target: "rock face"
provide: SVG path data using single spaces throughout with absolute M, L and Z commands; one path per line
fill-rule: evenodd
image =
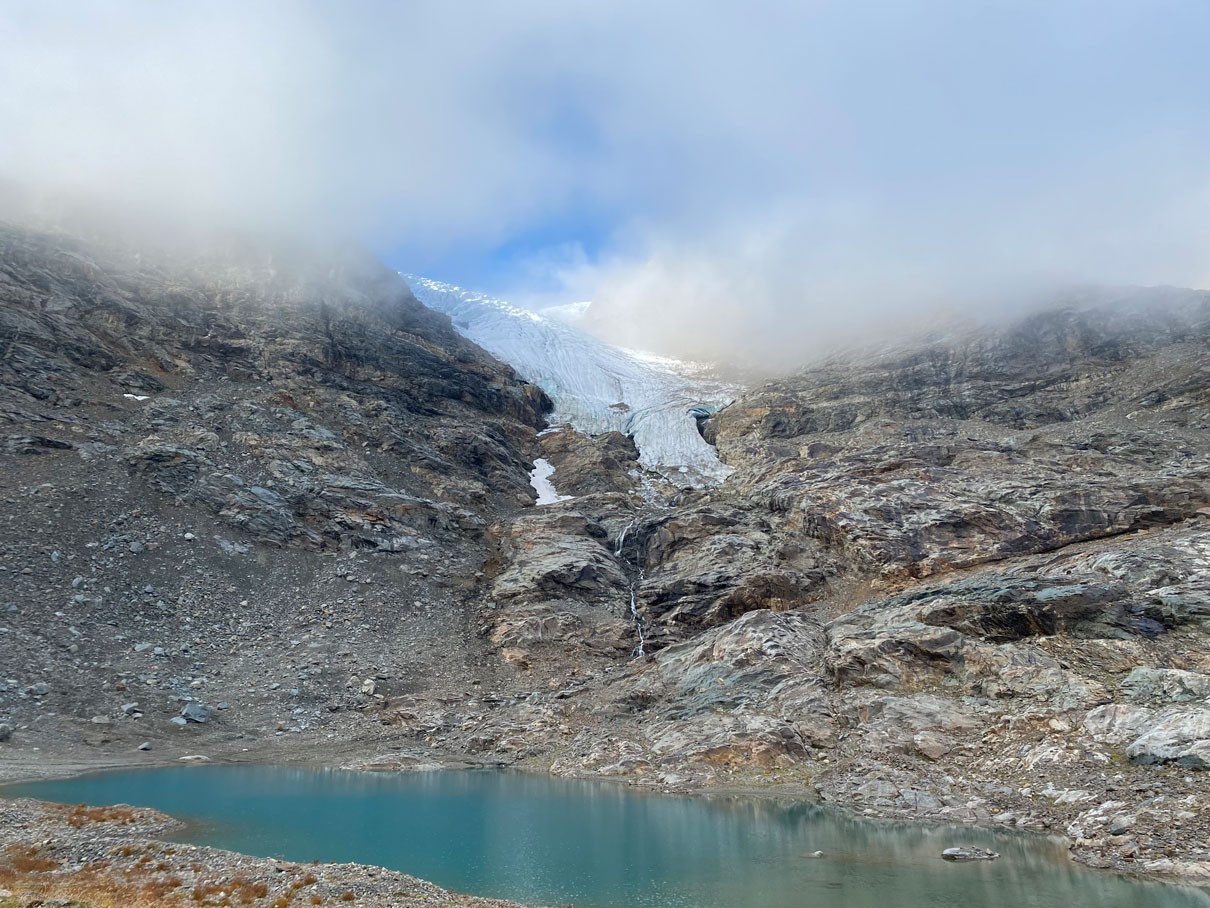
M 358 256 L 305 257 L 266 249 L 171 258 L 6 227 L 0 235 L 0 616 L 0 718 L 14 731 L 0 752 L 0 771 L 58 753 L 135 754 L 144 741 L 159 759 L 238 752 L 273 760 L 316 751 L 357 766 L 524 765 L 570 775 L 616 775 L 649 786 L 768 785 L 885 816 L 1051 829 L 1070 835 L 1082 860 L 1144 871 L 1193 874 L 1208 861 L 1204 771 L 1210 761 L 1210 305 L 1205 294 L 1163 290 L 1122 299 L 1078 299 L 1010 324 L 831 363 L 752 389 L 701 424 L 730 473 L 713 488 L 683 489 L 642 468 L 634 444 L 619 433 L 544 432 L 545 395 L 456 334 L 445 317 L 421 308 L 395 276 Z M 537 507 L 528 475 L 538 457 L 553 465 L 556 491 L 573 497 Z
M 711 783 L 738 778 L 810 779 L 821 796 L 879 814 L 1063 829 L 1077 841 L 1077 854 L 1094 863 L 1195 872 L 1206 852 L 1185 844 L 1203 803 L 1204 769 L 1210 536 L 1210 437 L 1208 429 L 1210 298 L 1198 292 L 1158 291 L 1122 299 L 1078 300 L 994 330 L 956 334 L 922 347 L 833 363 L 751 390 L 703 427 L 735 474 L 717 489 L 680 496 L 674 507 L 639 507 L 619 550 L 635 576 L 636 610 L 654 654 L 603 682 L 604 697 L 581 694 L 614 719 L 582 728 L 553 764 L 556 772 L 626 773 L 657 784 Z M 1159 796 L 1158 766 L 1195 773 L 1165 776 Z
M 0 228 L 0 569 L 0 666 L 0 715 L 17 727 L 42 721 L 57 734 L 103 747 L 202 731 L 213 734 L 286 736 L 348 722 L 385 702 L 360 692 L 360 678 L 371 677 L 388 693 L 464 686 L 488 676 L 489 642 L 476 636 L 472 591 L 492 555 L 488 527 L 533 505 L 528 477 L 549 403 L 542 393 L 453 331 L 447 318 L 420 305 L 397 276 L 365 256 L 255 245 L 167 251 L 10 227 Z M 221 722 L 198 702 L 232 704 Z M 113 725 L 79 730 L 77 721 L 110 716 Z M 138 716 L 123 710 L 137 690 Z

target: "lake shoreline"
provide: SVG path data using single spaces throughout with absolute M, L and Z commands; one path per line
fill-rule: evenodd
M 420 763 L 393 763 L 366 755 L 375 750 L 371 741 L 298 742 L 289 749 L 275 746 L 216 748 L 209 754 L 140 752 L 122 759 L 103 758 L 89 759 L 37 752 L 21 754 L 8 747 L 0 760 L 0 809 L 11 803 L 4 799 L 3 785 L 64 778 L 100 772 L 178 767 L 190 757 L 200 757 L 198 765 L 254 765 L 385 773 L 470 769 L 501 770 L 558 778 L 536 766 L 502 764 L 459 757 Z M 820 791 L 803 784 L 741 782 L 733 784 L 702 785 L 688 784 L 675 786 L 627 777 L 566 776 L 562 778 L 606 782 L 635 792 L 698 798 L 741 798 L 822 804 L 861 820 L 932 827 L 951 826 L 994 830 L 999 833 L 1047 838 L 1065 843 L 1072 862 L 1088 869 L 1102 871 L 1132 879 L 1203 888 L 1210 888 L 1210 867 L 1195 862 L 1153 861 L 1129 867 L 1105 866 L 1096 851 L 1079 849 L 1070 837 L 1054 829 L 1017 828 L 986 821 L 957 822 L 928 817 L 906 818 L 820 797 Z
M 457 894 L 406 874 L 369 865 L 301 863 L 262 858 L 216 848 L 165 841 L 158 837 L 181 825 L 176 819 L 150 809 L 89 811 L 28 799 L 0 800 L 0 841 L 5 859 L 0 860 L 0 907 L 42 905 L 45 898 L 67 898 L 82 905 L 120 903 L 126 908 L 153 908 L 173 897 L 188 896 L 200 904 L 232 894 L 243 903 L 269 904 L 299 896 L 313 904 L 347 904 L 356 908 L 409 908 L 422 905 L 434 908 L 521 908 L 516 902 Z
M 1036 890 L 1039 906 L 1093 905 L 1197 908 L 1210 903 L 1210 893 L 1200 889 L 1131 887 L 1159 882 L 1077 871 L 1059 840 L 1011 831 L 879 822 L 835 807 L 814 805 L 766 789 L 753 797 L 734 792 L 647 798 L 632 786 L 564 779 L 531 772 L 427 771 L 402 775 L 268 766 L 245 761 L 243 765 L 174 766 L 165 778 L 101 778 L 14 792 L 0 804 L 0 854 L 54 863 L 47 873 L 30 872 L 24 882 L 33 888 L 51 878 L 88 878 L 92 865 L 111 875 L 110 862 L 121 866 L 119 880 L 159 870 L 146 885 L 162 886 L 178 877 L 186 890 L 209 890 L 225 881 L 287 882 L 286 896 L 300 892 L 308 875 L 321 881 L 325 904 L 336 890 L 353 893 L 356 905 L 590 904 L 600 905 L 797 906 L 802 885 L 854 885 L 858 901 L 911 878 L 919 891 L 989 906 L 1019 905 Z M 481 830 L 507 830 L 507 841 L 526 844 L 518 853 L 508 846 L 504 870 L 484 873 L 472 845 Z M 403 883 L 392 883 L 395 901 L 375 902 L 384 873 L 397 881 L 406 877 L 383 867 L 404 869 L 431 881 L 420 902 L 398 902 Z M 958 867 L 941 860 L 942 850 L 959 845 L 996 850 L 1001 860 Z M 153 808 L 77 808 L 27 800 L 28 796 L 66 802 L 155 804 Z M 512 878 L 516 860 L 531 861 L 538 852 L 549 856 L 542 866 L 529 867 L 520 888 Z M 514 902 L 462 902 L 453 892 L 490 892 Z M 648 843 L 638 864 L 625 843 L 641 828 Z M 594 846 L 587 855 L 579 850 L 580 829 L 592 830 Z M 675 848 L 650 850 L 652 842 L 675 842 Z M 633 880 L 649 880 L 654 888 L 632 889 Z

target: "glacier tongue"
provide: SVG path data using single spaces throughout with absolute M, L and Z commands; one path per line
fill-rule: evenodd
M 662 473 L 682 485 L 702 486 L 717 484 L 731 472 L 697 431 L 695 414 L 713 412 L 734 399 L 735 386 L 693 376 L 689 367 L 676 361 L 624 349 L 609 344 L 560 319 L 549 318 L 450 284 L 403 274 L 419 301 L 450 316 L 457 331 L 511 366 L 525 379 L 541 387 L 555 403 L 551 423 L 568 423 L 588 435 L 617 430 L 634 437 L 642 467 Z

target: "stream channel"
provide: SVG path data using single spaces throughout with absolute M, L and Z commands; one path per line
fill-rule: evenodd
M 1062 842 L 1039 836 L 963 828 L 870 822 L 828 807 L 771 798 L 716 796 L 682 797 L 639 793 L 618 784 L 561 780 L 535 774 L 500 771 L 443 771 L 387 774 L 258 766 L 212 766 L 98 773 L 75 778 L 6 786 L 0 794 L 95 805 L 122 803 L 153 807 L 190 822 L 178 840 L 293 861 L 357 862 L 394 868 L 459 891 L 538 904 L 601 908 L 1012 908 L 1210 908 L 1210 891 L 1146 882 L 1084 869 L 1070 861 Z M 984 846 L 1002 854 L 998 860 L 954 864 L 940 859 L 941 850 L 956 845 Z

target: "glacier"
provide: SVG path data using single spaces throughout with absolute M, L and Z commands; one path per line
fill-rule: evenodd
M 588 435 L 617 430 L 634 438 L 641 466 L 686 487 L 714 486 L 732 472 L 698 432 L 697 418 L 714 412 L 731 402 L 739 389 L 733 384 L 714 379 L 703 366 L 614 346 L 575 326 L 574 315 L 583 313 L 584 304 L 575 304 L 549 317 L 488 296 L 429 278 L 402 274 L 419 302 L 450 317 L 457 331 L 514 368 L 522 378 L 541 387 L 554 402 L 551 425 L 568 424 Z

